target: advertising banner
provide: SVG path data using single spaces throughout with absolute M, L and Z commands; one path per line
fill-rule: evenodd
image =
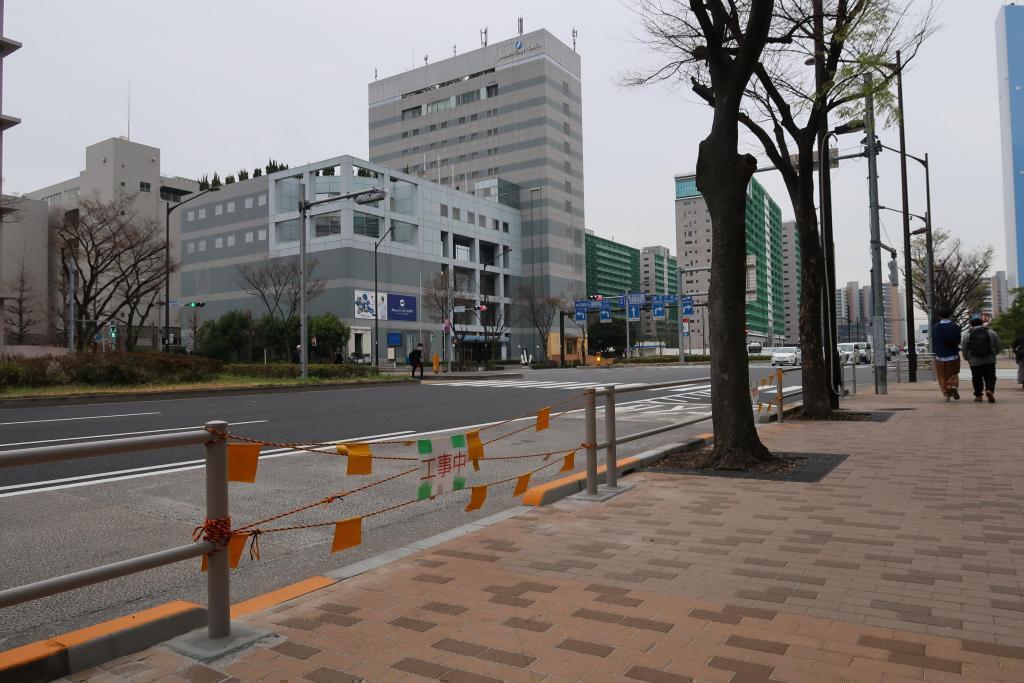
M 367 319 L 371 320 L 375 318 L 375 311 L 379 310 L 379 320 L 387 320 L 387 294 L 379 291 L 376 306 L 374 303 L 374 295 L 372 291 L 358 290 L 354 290 L 354 317 L 358 319 Z
M 403 294 L 386 294 L 386 319 L 392 321 L 417 321 L 417 300 L 415 296 Z

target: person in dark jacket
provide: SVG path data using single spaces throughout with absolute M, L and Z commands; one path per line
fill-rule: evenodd
M 1018 367 L 1017 382 L 1022 385 L 1021 389 L 1024 389 L 1024 332 L 1023 332 L 1017 336 L 1013 343 L 1012 348 Z
M 998 336 L 995 332 L 985 326 L 983 320 L 976 316 L 971 318 L 971 328 L 962 338 L 963 355 L 970 365 L 974 392 L 975 402 L 983 402 L 983 392 L 989 403 L 995 403 L 994 392 L 996 380 L 996 370 L 997 356 L 1000 350 L 1000 344 Z
M 938 310 L 940 320 L 932 329 L 932 347 L 934 355 L 934 367 L 937 380 L 943 395 L 948 402 L 951 398 L 959 400 L 958 385 L 959 387 L 961 328 L 952 319 L 952 311 L 946 307 Z
M 412 377 L 415 377 L 417 368 L 419 368 L 420 374 L 420 378 L 423 379 L 424 368 L 423 363 L 423 345 L 421 342 L 409 355 L 409 362 L 412 368 Z

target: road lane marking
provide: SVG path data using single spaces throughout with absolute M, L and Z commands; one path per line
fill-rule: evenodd
M 93 435 L 89 435 L 32 441 L 16 442 L 0 444 L 0 448 L 4 447 L 53 443 L 71 441 L 127 436 L 132 436 L 161 433 L 194 429 L 202 429 L 204 425 L 150 430 L 121 433 Z M 233 423 L 231 425 L 240 425 L 265 423 L 269 420 L 255 420 Z
M 21 425 L 25 424 L 44 423 L 63 421 L 89 420 L 98 419 L 105 419 L 123 417 L 143 416 L 154 415 L 159 415 L 159 412 L 143 412 L 141 413 L 122 414 L 78 417 L 47 419 L 4 422 L 0 422 L 0 426 Z

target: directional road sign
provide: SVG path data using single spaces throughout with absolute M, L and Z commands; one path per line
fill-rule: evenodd
M 653 320 L 665 320 L 665 305 L 662 303 L 653 303 L 652 307 Z
M 690 304 L 682 304 L 682 314 L 686 316 L 690 316 L 694 315 L 694 308 L 691 302 Z
M 629 303 L 627 309 L 627 320 L 632 322 L 633 321 L 640 321 L 640 312 L 641 304 L 637 303 Z
M 599 319 L 601 323 L 612 323 L 612 313 L 610 307 L 601 307 L 599 314 Z

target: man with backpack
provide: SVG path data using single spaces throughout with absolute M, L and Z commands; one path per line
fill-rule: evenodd
M 423 361 L 423 344 L 421 343 L 409 354 L 408 361 L 412 368 L 412 377 L 415 378 L 417 368 L 419 368 L 420 374 L 420 378 L 423 379 L 424 370 Z
M 939 309 L 938 314 L 941 320 L 932 327 L 932 347 L 934 355 L 934 367 L 937 381 L 946 400 L 954 399 L 959 400 L 958 385 L 959 387 L 961 329 L 952 319 L 952 311 L 947 307 Z
M 994 392 L 996 377 L 996 369 L 997 355 L 1000 349 L 998 337 L 995 332 L 985 327 L 982 319 L 977 316 L 972 316 L 970 330 L 964 334 L 962 341 L 963 355 L 970 365 L 975 398 L 975 402 L 983 402 L 983 392 L 989 403 L 995 403 Z

